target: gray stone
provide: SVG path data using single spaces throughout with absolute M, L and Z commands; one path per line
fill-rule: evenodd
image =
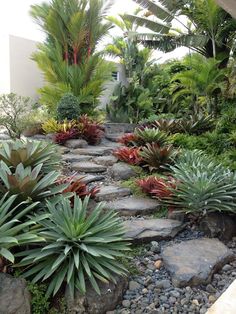
M 85 155 L 96 156 L 102 156 L 107 155 L 112 152 L 113 148 L 109 147 L 88 146 L 87 148 L 79 148 L 72 151 L 73 154 Z
M 110 171 L 111 173 L 112 178 L 116 179 L 117 180 L 126 180 L 132 177 L 136 177 L 137 175 L 137 174 L 132 167 L 125 163 L 121 162 L 120 162 L 113 165 Z
M 88 147 L 88 143 L 85 140 L 81 139 L 70 139 L 69 141 L 68 139 L 64 145 L 69 148 L 74 149 L 80 148 L 84 148 Z
M 106 166 L 110 166 L 114 165 L 117 161 L 118 159 L 114 156 L 110 155 L 112 156 L 100 156 L 95 158 L 94 161 L 98 164 L 100 164 Z
M 127 278 L 115 276 L 117 283 L 115 284 L 111 282 L 107 284 L 100 282 L 98 284 L 102 295 L 98 295 L 91 286 L 89 283 L 87 286 L 87 290 L 85 296 L 82 295 L 78 292 L 76 292 L 74 300 L 71 299 L 67 290 L 66 294 L 66 298 L 68 310 L 68 313 L 73 314 L 104 314 L 109 311 L 113 311 L 121 300 L 124 292 L 127 288 L 128 284 Z
M 109 133 L 105 135 L 107 139 L 113 142 L 118 142 L 120 138 L 125 134 L 123 133 Z
M 112 202 L 107 202 L 104 207 L 104 209 L 109 210 L 113 210 L 118 211 L 121 215 L 128 216 L 142 215 L 151 214 L 155 212 L 156 212 L 159 207 L 160 206 L 158 201 L 152 199 L 137 197 L 128 197 L 130 198 L 119 199 L 121 200 L 116 200 Z
M 164 289 L 168 289 L 171 285 L 169 280 L 165 279 L 161 280 L 158 280 L 155 284 L 156 288 Z
M 124 300 L 122 303 L 122 306 L 126 308 L 129 308 L 131 304 L 132 303 L 128 300 Z
M 68 148 L 64 146 L 59 146 L 58 144 L 57 148 L 58 146 L 58 151 L 62 154 L 66 154 L 70 151 L 69 148 Z
M 130 281 L 129 284 L 129 290 L 134 291 L 132 290 L 136 290 L 140 288 L 140 284 L 138 282 L 134 281 Z
M 136 124 L 122 123 L 105 123 L 104 126 L 106 135 L 109 134 L 126 133 L 130 133 L 134 131 L 135 127 L 137 126 Z
M 87 174 L 83 175 L 78 175 L 74 178 L 78 179 L 82 179 L 82 183 L 83 182 L 87 184 L 94 182 L 96 182 L 104 180 L 106 178 L 102 175 L 96 175 Z
M 206 236 L 212 237 L 216 237 L 222 240 L 228 241 L 232 239 L 236 234 L 236 220 L 235 216 L 231 216 L 223 213 L 210 213 L 201 220 L 200 225 L 200 230 L 202 230 Z
M 11 276 L 6 274 L 0 273 L 0 314 L 31 314 L 30 298 L 30 294 L 27 288 L 25 279 L 15 278 Z
M 137 219 L 138 220 L 126 221 L 124 222 L 126 230 L 126 237 L 130 238 L 132 242 L 138 243 L 143 242 L 149 242 L 155 240 L 161 240 L 173 238 L 175 237 L 177 233 L 181 231 L 185 227 L 180 221 L 167 219 L 147 219 L 143 220 Z
M 127 196 L 131 194 L 131 190 L 129 188 L 125 188 L 114 186 L 105 186 L 101 187 L 99 192 L 96 195 L 95 200 L 98 201 L 107 201 L 112 200 L 116 198 L 123 197 Z
M 90 173 L 95 173 L 104 172 L 108 169 L 104 166 L 102 166 L 89 161 L 87 162 L 82 162 L 72 163 L 70 168 L 76 171 Z
M 92 156 L 84 155 L 67 154 L 66 155 L 65 153 L 62 157 L 63 160 L 67 162 L 71 162 L 69 163 L 75 162 L 88 161 L 92 159 Z
M 193 286 L 202 284 L 206 284 L 210 282 L 213 274 L 234 258 L 234 254 L 223 243 L 216 239 L 201 238 L 182 242 L 165 248 L 162 253 L 164 265 L 170 273 L 174 285 L 178 287 L 189 286 Z

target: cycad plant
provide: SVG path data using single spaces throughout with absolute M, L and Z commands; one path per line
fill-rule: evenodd
M 111 23 L 107 21 L 103 21 L 110 6 L 111 2 L 107 0 L 53 0 L 49 4 L 33 5 L 31 8 L 31 15 L 47 35 L 47 41 L 39 46 L 38 52 L 34 53 L 33 57 L 42 71 L 47 85 L 40 89 L 41 98 L 41 102 L 46 105 L 49 111 L 55 114 L 57 104 L 61 97 L 66 93 L 71 93 L 77 97 L 82 111 L 86 112 L 90 111 L 95 107 L 102 92 L 104 83 L 107 79 L 111 78 L 112 67 L 110 63 L 103 60 L 100 53 L 96 51 L 97 46 L 102 39 L 108 32 L 111 27 Z
M 95 290 L 99 295 L 100 291 L 97 281 L 107 282 L 115 280 L 114 274 L 125 275 L 126 271 L 124 267 L 116 261 L 116 258 L 123 256 L 124 252 L 129 250 L 127 242 L 124 241 L 124 236 L 125 230 L 120 220 L 115 213 L 110 211 L 104 214 L 102 204 L 98 204 L 89 215 L 87 210 L 89 198 L 87 197 L 82 203 L 81 199 L 76 196 L 72 207 L 70 201 L 63 198 L 55 205 L 48 203 L 49 218 L 41 222 L 42 226 L 42 231 L 38 234 L 46 239 L 46 246 L 40 246 L 18 254 L 24 257 L 18 266 L 27 267 L 23 275 L 26 278 L 33 277 L 33 283 L 50 279 L 50 283 L 47 290 L 47 296 L 54 295 L 61 287 L 66 282 L 72 295 L 77 288 L 83 295 L 86 291 L 86 287 L 89 281 Z
M 0 200 L 0 272 L 4 265 L 4 259 L 14 264 L 15 258 L 11 249 L 17 247 L 21 245 L 25 245 L 43 241 L 44 239 L 40 237 L 34 232 L 30 231 L 30 227 L 36 224 L 40 217 L 35 221 L 31 216 L 31 219 L 24 220 L 22 223 L 22 218 L 25 218 L 37 205 L 37 203 L 29 204 L 27 202 L 19 203 L 16 207 L 14 204 L 17 198 L 17 195 L 8 196 L 10 194 L 5 194 Z
M 173 195 L 169 202 L 171 204 L 183 209 L 187 212 L 198 214 L 205 214 L 216 211 L 224 211 L 234 213 L 236 212 L 236 178 L 235 173 L 233 173 L 228 169 L 217 163 L 211 158 L 200 151 L 195 150 L 185 152 L 181 158 L 171 168 L 173 175 L 177 182 L 177 189 L 173 189 Z
M 4 142 L 0 148 L 0 160 L 4 162 L 8 166 L 12 169 L 16 169 L 16 168 L 21 162 L 25 168 L 29 166 L 34 167 L 40 165 L 38 164 L 43 164 L 40 172 L 45 174 L 53 170 L 58 170 L 61 165 L 61 157 L 58 151 L 57 146 L 50 143 L 39 141 L 31 141 L 17 140 L 10 142 Z

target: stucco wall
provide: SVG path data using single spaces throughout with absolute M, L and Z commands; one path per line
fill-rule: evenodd
M 32 53 L 37 49 L 37 42 L 27 39 L 10 35 L 9 40 L 9 46 L 10 68 L 10 91 L 18 94 L 24 96 L 32 97 L 33 99 L 37 100 L 37 89 L 43 86 L 43 79 L 42 75 L 35 62 L 31 58 Z

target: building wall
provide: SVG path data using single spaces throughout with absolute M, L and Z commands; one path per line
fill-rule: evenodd
M 1 40 L 0 59 L 0 67 L 1 71 L 0 78 L 0 94 L 9 93 L 10 91 L 10 74 L 9 55 L 9 38 L 8 34 L 2 34 L 1 36 Z
M 27 39 L 10 35 L 9 40 L 9 45 L 10 67 L 10 92 L 16 93 L 20 95 L 25 96 L 31 97 L 37 101 L 38 96 L 37 93 L 37 89 L 43 86 L 43 79 L 42 75 L 35 62 L 31 59 L 32 53 L 36 51 L 37 47 L 37 42 Z

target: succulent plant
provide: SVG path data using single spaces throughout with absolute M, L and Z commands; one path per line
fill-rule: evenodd
M 149 143 L 153 143 L 157 144 L 161 146 L 167 143 L 168 138 L 167 134 L 161 131 L 160 131 L 156 128 L 151 128 L 145 127 L 147 128 L 141 129 L 137 128 L 134 133 L 136 137 L 136 141 L 140 146 L 145 145 Z

